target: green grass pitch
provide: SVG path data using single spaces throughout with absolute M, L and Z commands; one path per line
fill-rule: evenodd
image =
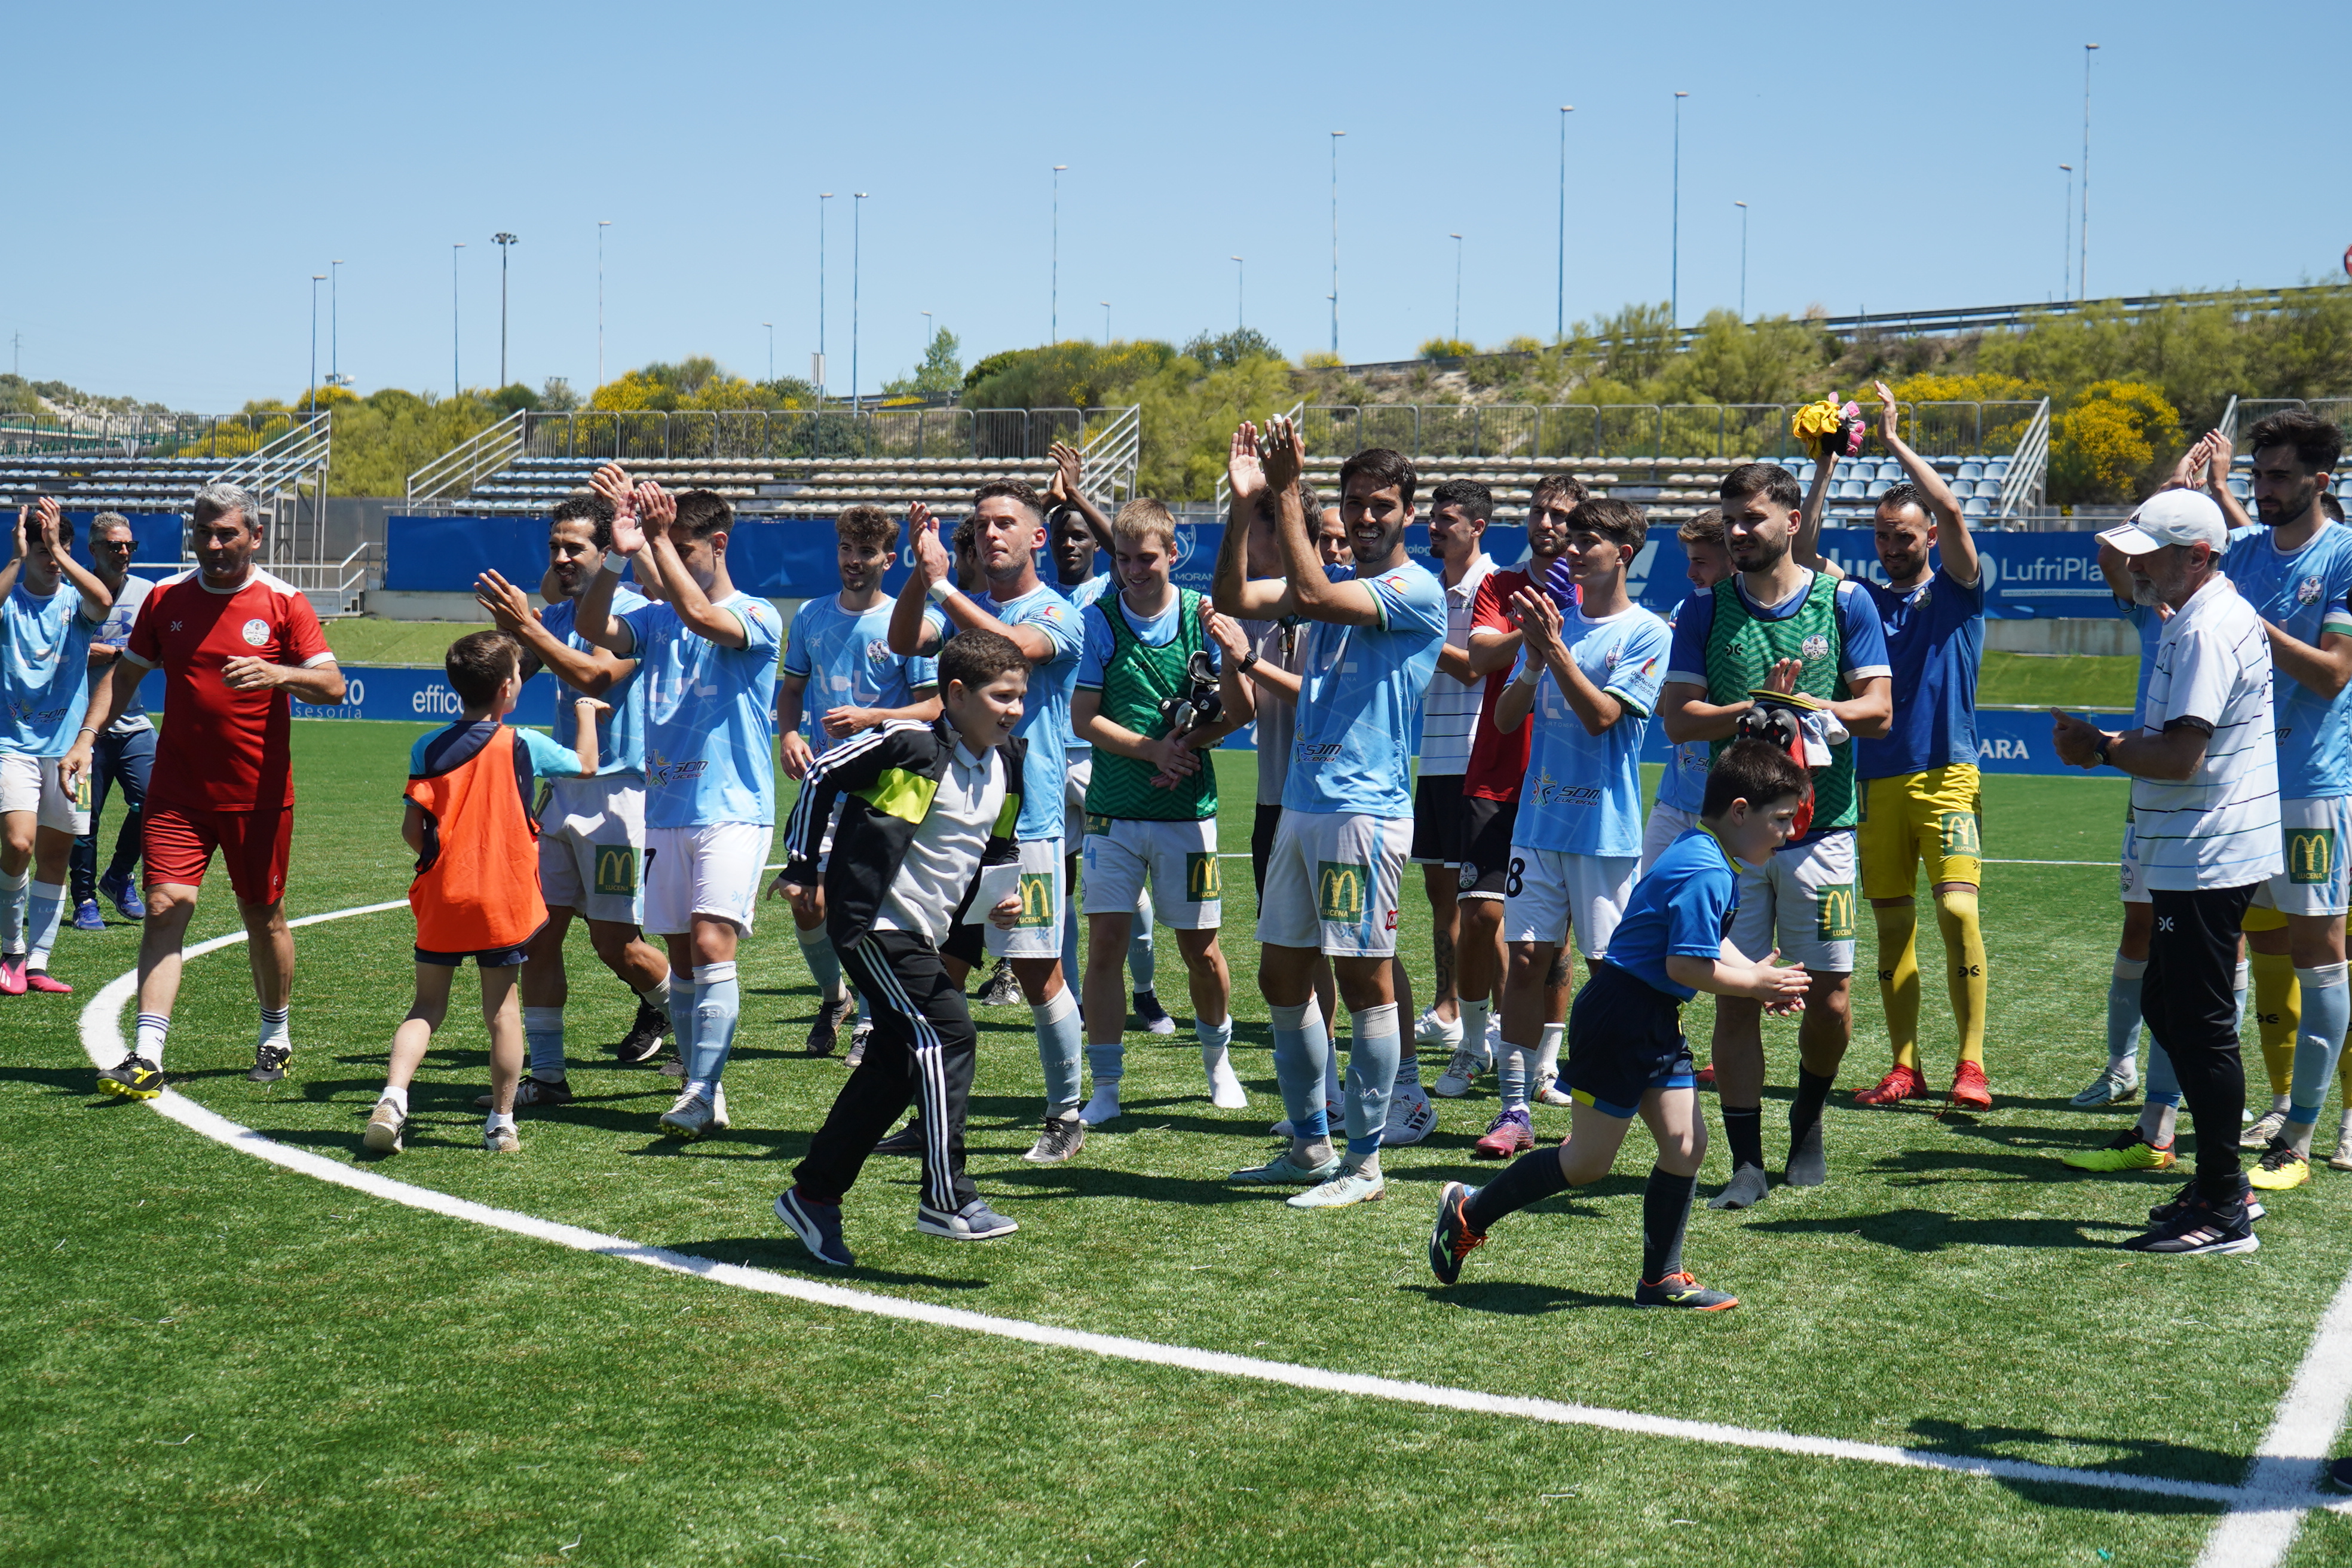
M 65 934 L 54 966 L 81 994 L 0 1003 L 0 1562 L 10 1563 L 2148 1563 L 2191 1561 L 2217 1515 L 2212 1504 L 1973 1479 L 1420 1408 L 1095 1358 L 729 1289 L 431 1215 L 266 1165 L 94 1090 L 76 1027 L 87 996 L 135 962 L 135 931 Z M 1258 1156 L 1277 1106 L 1256 984 L 1247 863 L 1228 861 L 1226 934 L 1249 1110 L 1211 1110 L 1192 1039 L 1129 1035 L 1129 1113 L 1066 1168 L 1024 1165 L 1041 1092 L 1026 1009 L 985 1009 L 970 1141 L 980 1187 L 1024 1228 L 1007 1242 L 963 1248 L 913 1233 L 913 1166 L 877 1160 L 847 1205 L 858 1288 L 1014 1318 L 1353 1372 L 1803 1434 L 2236 1485 L 2347 1267 L 2352 1182 L 2329 1171 L 2274 1202 L 2255 1257 L 2166 1261 L 2112 1250 L 2171 1181 L 2072 1177 L 2055 1161 L 2122 1124 L 2064 1104 L 2100 1063 L 2122 786 L 2111 780 L 1990 778 L 1985 784 L 1989 856 L 2094 865 L 1991 865 L 1985 892 L 1996 1110 L 1980 1117 L 1851 1108 L 1885 1063 L 1865 931 L 1854 1045 L 1828 1118 L 1832 1184 L 1692 1221 L 1691 1266 L 1746 1304 L 1704 1321 L 1632 1310 L 1642 1138 L 1610 1180 L 1501 1226 L 1454 1290 L 1435 1289 L 1420 1254 L 1438 1183 L 1478 1174 L 1467 1153 L 1494 1108 L 1490 1077 L 1421 1146 L 1390 1153 L 1387 1203 L 1316 1216 L 1219 1179 Z M 418 1082 L 411 1151 L 381 1168 L 400 1180 L 733 1263 L 814 1275 L 768 1209 L 844 1074 L 800 1053 L 814 995 L 779 905 L 744 949 L 745 1018 L 729 1083 L 735 1131 L 689 1148 L 654 1136 L 672 1080 L 605 1067 L 630 1001 L 575 938 L 570 1030 L 578 1106 L 523 1120 L 520 1157 L 483 1155 L 471 1101 L 486 1073 L 478 1012 L 457 1005 Z M 409 992 L 411 921 L 398 910 L 302 930 L 289 1079 L 252 1086 L 250 984 L 235 949 L 191 962 L 166 1063 L 181 1092 L 277 1140 L 351 1160 Z M 409 876 L 396 805 L 411 726 L 298 723 L 297 915 L 399 898 Z M 2314 1512 L 2288 1562 L 2352 1561 L 2352 1518 Z M 1926 1064 L 1948 1073 L 1953 1047 L 1928 921 Z M 1253 758 L 1226 754 L 1226 849 L 1245 850 Z M 1408 895 L 1403 952 L 1426 981 L 1427 909 Z M 198 938 L 234 924 L 225 883 L 196 917 Z M 1784 1104 L 1793 1031 L 1775 1024 L 1768 1042 Z M 1173 948 L 1161 958 L 1161 995 L 1187 1014 Z M 1701 1193 L 1727 1173 L 1718 1137 Z

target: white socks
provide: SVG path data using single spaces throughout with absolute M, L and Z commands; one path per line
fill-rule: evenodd
M 379 1103 L 390 1102 L 398 1113 L 404 1117 L 409 1110 L 409 1089 L 404 1087 L 394 1087 L 387 1085 L 379 1095 Z

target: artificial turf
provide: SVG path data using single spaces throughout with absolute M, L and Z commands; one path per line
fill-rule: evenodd
M 414 1211 L 261 1164 L 131 1106 L 97 1099 L 74 1026 L 88 993 L 133 963 L 136 931 L 66 935 L 54 966 L 82 995 L 9 1001 L 0 1014 L 1 1165 L 0 1559 L 34 1563 L 1916 1563 L 2186 1562 L 2212 1523 L 2210 1504 L 1941 1477 L 1266 1387 L 870 1318 L 636 1268 Z M 1467 1157 L 1494 1107 L 1491 1078 L 1441 1109 L 1438 1132 L 1387 1157 L 1388 1202 L 1315 1215 L 1220 1180 L 1263 1151 L 1274 1097 L 1244 861 L 1228 862 L 1225 921 L 1246 1112 L 1209 1108 L 1192 1041 L 1129 1034 L 1126 1114 L 1057 1169 L 1022 1163 L 1041 1102 L 1026 1008 L 985 1009 L 970 1138 L 975 1180 L 1022 1233 L 965 1249 L 914 1234 L 912 1163 L 876 1160 L 847 1205 L 856 1287 L 996 1314 L 1332 1368 L 1822 1436 L 2235 1484 L 2347 1265 L 2352 1184 L 2331 1171 L 2275 1201 L 2252 1258 L 2160 1260 L 2111 1248 L 2174 1181 L 2075 1177 L 2055 1161 L 2123 1124 L 2064 1104 L 2099 1066 L 2122 787 L 2112 780 L 1986 779 L 1988 856 L 2091 864 L 1988 868 L 1993 1112 L 1857 1111 L 1846 1100 L 1885 1065 L 1865 931 L 1853 1047 L 1828 1118 L 1832 1183 L 1692 1222 L 1690 1266 L 1745 1304 L 1705 1321 L 1630 1310 L 1643 1142 L 1637 1131 L 1613 1178 L 1504 1225 L 1452 1290 L 1436 1289 L 1420 1256 L 1437 1184 L 1493 1170 Z M 576 939 L 572 951 L 573 1108 L 523 1119 L 521 1156 L 479 1151 L 482 1027 L 463 997 L 417 1084 L 410 1152 L 374 1167 L 406 1182 L 731 1262 L 814 1274 L 767 1209 L 844 1074 L 799 1052 L 814 997 L 777 905 L 744 950 L 744 1030 L 728 1079 L 734 1132 L 689 1147 L 654 1135 L 673 1080 L 604 1066 L 631 1002 Z M 250 1085 L 252 998 L 235 950 L 191 963 L 166 1063 L 179 1090 L 274 1138 L 351 1160 L 410 984 L 409 921 L 398 910 L 304 929 L 288 1080 Z M 295 915 L 398 898 L 408 876 L 396 805 L 410 725 L 299 723 Z M 1948 1072 L 1953 1047 L 1929 925 L 1924 1065 Z M 2352 1520 L 2313 1514 L 2290 1562 L 2318 1564 L 2352 1555 Z M 1252 758 L 1225 753 L 1225 849 L 1245 851 Z M 1766 1150 L 1778 1162 L 1793 1030 L 1773 1025 Z M 1402 952 L 1426 979 L 1427 910 L 1409 886 Z M 1185 1019 L 1181 963 L 1163 946 L 1160 994 Z M 196 937 L 234 923 L 225 887 L 198 912 Z M 1727 1173 L 1718 1140 L 1701 1194 Z

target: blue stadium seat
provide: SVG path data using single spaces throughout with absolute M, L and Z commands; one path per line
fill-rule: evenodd
M 1959 464 L 1957 477 L 1962 479 L 1974 480 L 1985 477 L 1983 463 L 1970 459 L 1964 459 Z
M 1988 499 L 1980 496 L 1969 499 L 1962 503 L 1962 512 L 1965 517 L 1975 518 L 1988 517 L 1993 514 L 1993 502 Z
M 1955 498 L 1965 500 L 1971 498 L 1976 494 L 1977 489 L 1975 481 L 1969 479 L 1956 479 L 1947 482 Z
M 1866 499 L 1866 488 L 1860 480 L 1843 479 L 1835 482 L 1834 495 L 1841 500 L 1856 500 Z

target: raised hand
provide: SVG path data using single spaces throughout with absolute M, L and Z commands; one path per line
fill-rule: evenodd
M 1804 668 L 1801 659 L 1785 658 L 1775 662 L 1766 678 L 1764 684 L 1766 689 L 1781 694 L 1794 694 Z
M 1057 502 L 1067 502 L 1075 500 L 1080 492 L 1083 469 L 1083 459 L 1078 450 L 1066 443 L 1055 440 L 1049 447 L 1049 456 L 1056 468 L 1048 487 L 1048 497 Z
M 20 563 L 26 558 L 27 551 L 27 534 L 30 508 L 20 505 L 16 515 L 13 535 L 13 560 Z
M 475 589 L 476 599 L 491 616 L 498 629 L 511 636 L 519 634 L 524 623 L 536 618 L 523 592 L 494 570 L 486 570 L 478 578 Z
M 915 568 L 923 577 L 927 586 L 952 580 L 953 564 L 945 545 L 940 542 L 939 522 L 923 502 L 917 500 L 910 507 L 908 519 L 909 541 L 915 555 Z
M 1896 400 L 1889 386 L 1883 381 L 1874 382 L 1874 388 L 1881 405 L 1881 433 L 1891 447 L 1897 437 L 1899 411 Z
M 1286 416 L 1276 416 L 1268 420 L 1262 459 L 1266 486 L 1277 494 L 1295 489 L 1303 469 L 1303 445 L 1293 422 Z
M 1236 430 L 1231 443 L 1228 464 L 1228 483 L 1231 493 L 1236 500 L 1254 497 L 1268 487 L 1260 456 L 1258 433 L 1254 424 L 1244 420 Z
M 1528 587 L 1512 595 L 1511 605 L 1525 636 L 1526 650 L 1531 665 L 1545 661 L 1559 650 L 1563 619 L 1549 595 Z
M 636 489 L 636 507 L 647 539 L 666 538 L 675 522 L 677 512 L 676 497 L 656 482 L 648 480 L 640 482 Z
M 624 468 L 617 463 L 607 463 L 597 469 L 590 481 L 593 491 L 604 500 L 614 509 L 613 548 L 626 559 L 635 556 L 645 546 L 647 540 L 637 520 L 635 490 Z
M 2232 441 L 2217 429 L 2208 434 L 2208 485 L 2218 489 L 2226 486 L 2234 453 Z

